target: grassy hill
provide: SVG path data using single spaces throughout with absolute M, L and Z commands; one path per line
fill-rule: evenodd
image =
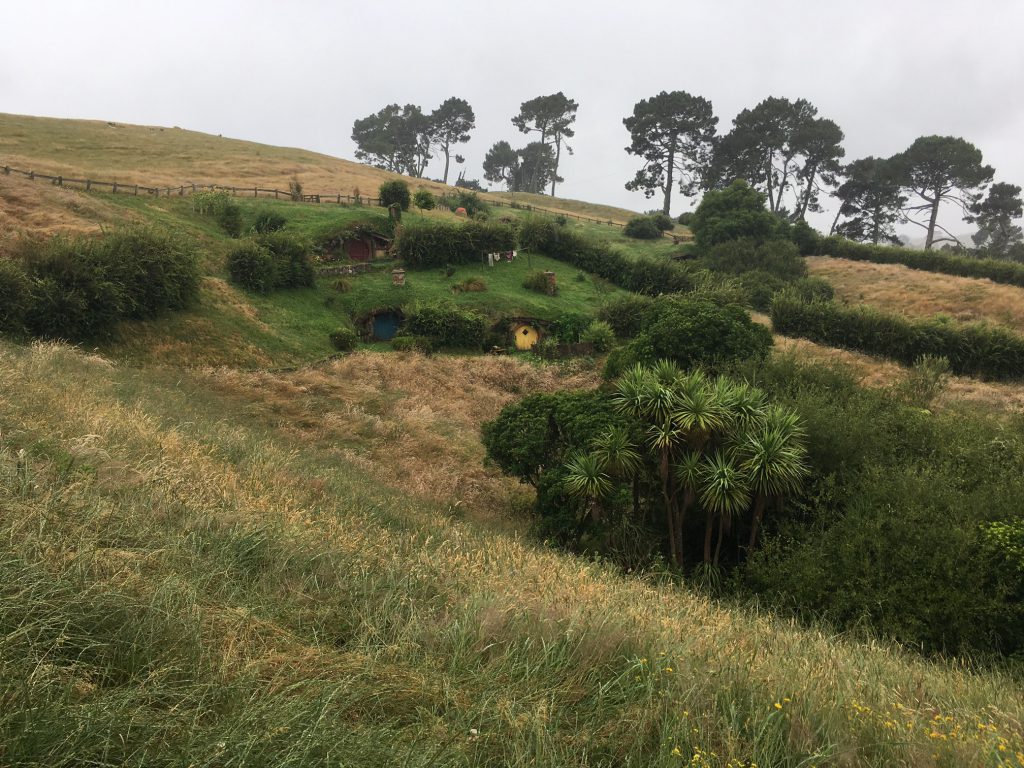
M 87 232 L 128 221 L 156 223 L 199 243 L 204 271 L 199 304 L 187 311 L 126 325 L 98 348 L 0 342 L 0 763 L 15 765 L 533 766 L 750 768 L 756 766 L 1024 766 L 1024 698 L 1012 672 L 947 659 L 932 661 L 867 636 L 799 626 L 748 606 L 713 601 L 657 569 L 640 576 L 548 547 L 530 531 L 531 490 L 485 464 L 479 426 L 524 394 L 596 387 L 597 365 L 584 359 L 549 366 L 527 357 L 396 354 L 369 346 L 332 361 L 328 332 L 373 307 L 444 298 L 492 316 L 591 313 L 618 289 L 561 263 L 528 253 L 510 265 L 410 272 L 405 289 L 391 286 L 389 263 L 374 273 L 261 296 L 229 283 L 224 259 L 236 242 L 186 199 L 85 193 L 0 175 L 0 224 L 7 233 Z M 296 174 L 308 190 L 370 193 L 390 175 L 330 157 L 168 129 L 0 115 L 0 164 L 169 184 L 193 180 L 285 183 Z M 292 232 L 305 236 L 382 214 L 376 209 L 237 198 L 247 226 L 259 211 L 280 211 Z M 907 369 L 804 342 L 776 339 L 781 351 L 863 367 L 865 382 L 887 387 Z M 811 262 L 845 296 L 889 306 L 878 275 L 862 277 L 824 257 Z M 617 226 L 569 223 L 635 257 L 668 258 L 681 250 L 669 240 L 640 243 L 623 238 Z M 954 379 L 945 397 L 1003 398 L 1008 409 L 1024 401 L 1020 388 Z M 556 270 L 562 293 L 551 298 L 521 287 L 527 270 Z M 557 200 L 559 209 L 618 221 L 630 212 Z M 983 294 L 973 305 L 980 315 L 1013 325 Z M 452 288 L 470 276 L 484 279 L 485 292 L 459 293 Z M 447 212 L 409 212 L 406 221 L 453 216 Z

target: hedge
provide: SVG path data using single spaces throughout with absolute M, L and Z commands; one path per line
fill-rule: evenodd
M 488 321 L 481 315 L 471 310 L 459 307 L 452 303 L 417 304 L 406 312 L 404 334 L 412 336 L 428 338 L 434 348 L 448 347 L 452 348 L 478 350 L 482 348 L 487 331 Z
M 558 226 L 553 220 L 536 217 L 525 222 L 520 229 L 520 242 L 523 248 L 531 250 L 599 276 L 627 290 L 648 295 L 692 291 L 698 283 L 695 269 L 677 262 L 645 259 L 630 259 L 613 250 L 606 244 L 592 240 L 567 228 Z
M 963 324 L 940 318 L 913 320 L 902 316 L 884 313 L 868 307 L 843 307 L 831 301 L 806 301 L 788 291 L 776 295 L 771 302 L 770 313 L 774 330 L 781 334 L 806 338 L 814 342 L 890 358 L 910 366 L 923 355 L 947 357 L 952 372 L 995 379 L 1018 379 L 1024 377 L 1024 337 L 999 327 L 981 323 Z
M 1024 264 L 1004 260 L 971 258 L 939 251 L 921 250 L 890 246 L 859 243 L 835 236 L 821 239 L 817 250 L 819 254 L 851 260 L 864 261 L 886 264 L 901 264 L 913 269 L 974 278 L 986 278 L 996 282 L 1024 287 Z
M 311 245 L 305 240 L 283 232 L 272 232 L 239 243 L 228 256 L 227 264 L 230 277 L 233 282 L 247 289 L 260 293 L 268 293 L 278 289 L 310 287 L 315 286 L 315 273 L 310 257 Z
M 511 251 L 517 247 L 516 230 L 508 224 L 473 221 L 454 223 L 429 221 L 411 224 L 402 228 L 394 242 L 394 254 L 410 268 L 428 268 L 459 264 L 482 263 L 488 253 Z

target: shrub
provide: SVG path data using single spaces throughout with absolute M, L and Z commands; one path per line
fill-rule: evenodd
M 488 253 L 509 251 L 516 248 L 516 232 L 513 227 L 499 223 L 469 221 L 462 223 L 427 221 L 408 225 L 402 228 L 393 245 L 394 253 L 409 268 L 429 268 L 460 264 L 482 263 Z
M 592 344 L 595 351 L 599 353 L 609 352 L 615 344 L 616 338 L 615 332 L 610 324 L 601 320 L 594 320 L 590 324 L 580 336 L 580 341 L 586 343 Z
M 419 352 L 423 354 L 431 354 L 433 351 L 433 344 L 430 338 L 419 336 L 411 336 L 401 335 L 393 338 L 391 342 L 392 349 L 396 351 L 408 351 Z
M 684 226 L 691 227 L 693 220 L 694 212 L 683 212 L 677 219 L 678 223 Z
M 551 324 L 551 333 L 560 343 L 572 344 L 580 342 L 582 335 L 594 320 L 588 315 L 578 313 L 564 312 Z
M 781 240 L 768 241 L 760 244 L 750 239 L 725 241 L 709 248 L 701 262 L 713 271 L 737 274 L 752 270 L 757 270 L 770 273 L 783 281 L 790 281 L 805 276 L 807 272 L 806 262 L 799 256 L 797 248 L 792 242 Z
M 354 286 L 353 281 L 348 278 L 342 277 L 333 283 L 332 288 L 339 293 L 347 293 L 351 291 Z
M 200 278 L 197 254 L 191 241 L 165 231 L 142 227 L 134 227 L 112 232 L 103 237 L 98 246 L 103 251 L 109 276 L 124 287 L 122 312 L 126 317 L 138 319 L 154 317 L 166 311 L 183 309 L 191 303 L 198 293 Z
M 257 293 L 268 293 L 274 290 L 279 283 L 276 258 L 268 249 L 254 240 L 246 240 L 235 247 L 228 256 L 228 272 L 232 282 Z
M 417 208 L 424 210 L 431 210 L 435 208 L 436 204 L 436 197 L 428 190 L 424 189 L 420 189 L 415 192 L 413 201 Z
M 446 204 L 451 211 L 454 211 L 461 207 L 465 209 L 469 217 L 473 217 L 481 213 L 490 214 L 490 207 L 479 196 L 476 192 L 469 189 L 460 189 L 460 190 L 446 197 Z
M 752 188 L 745 181 L 736 180 L 727 188 L 720 190 L 711 190 L 706 192 L 689 225 L 693 232 L 698 245 L 703 249 L 731 240 L 746 238 L 759 242 L 772 238 L 778 231 L 778 218 L 765 208 L 765 196 Z
M 242 215 L 241 208 L 235 203 L 229 200 L 224 204 L 219 207 L 214 215 L 217 222 L 222 229 L 232 238 L 237 238 L 241 236 L 243 227 L 242 222 Z
M 714 371 L 739 361 L 764 359 L 772 345 L 771 333 L 763 326 L 754 322 L 745 308 L 736 304 L 721 304 L 707 297 L 665 296 L 654 301 L 647 315 L 647 320 L 641 333 L 621 351 L 610 356 L 605 372 L 605 377 L 615 377 L 626 367 L 638 363 L 651 363 L 663 359 L 675 361 L 684 369 L 699 366 Z
M 475 350 L 481 349 L 487 332 L 487 324 L 485 318 L 472 310 L 462 308 L 450 303 L 415 304 L 406 314 L 406 329 L 409 335 L 429 338 L 434 346 Z
M 619 338 L 631 338 L 637 335 L 647 323 L 647 315 L 653 303 L 651 298 L 636 293 L 617 294 L 609 299 L 598 309 L 597 315 L 599 319 L 606 322 Z
M 303 238 L 283 232 L 274 232 L 256 238 L 256 242 L 271 253 L 275 262 L 276 281 L 271 289 L 308 287 L 315 286 L 315 271 L 310 257 L 311 245 Z
M 790 284 L 778 276 L 763 270 L 751 270 L 738 275 L 735 279 L 744 291 L 751 306 L 759 311 L 768 312 L 773 295 L 784 289 Z
M 0 333 L 19 334 L 24 331 L 26 318 L 32 306 L 32 287 L 30 279 L 21 265 L 14 261 L 0 257 Z
M 940 317 L 927 320 L 914 320 L 901 316 L 884 313 L 868 307 L 843 307 L 829 301 L 804 301 L 795 293 L 787 291 L 776 295 L 771 303 L 770 312 L 774 329 L 779 333 L 807 338 L 819 343 L 891 358 L 909 366 L 923 355 L 948 358 L 952 372 L 998 379 L 1018 379 L 1024 377 L 1024 338 L 1000 327 L 983 324 L 959 324 Z
M 667 232 L 674 229 L 675 223 L 671 217 L 661 212 L 658 212 L 649 214 L 649 217 L 661 232 Z
M 289 194 L 292 201 L 301 202 L 303 198 L 303 186 L 296 176 L 289 181 Z
M 378 196 L 382 207 L 389 207 L 392 205 L 398 205 L 402 211 L 408 210 L 411 200 L 411 196 L 408 184 L 403 180 L 397 179 L 382 183 L 379 188 Z
M 834 290 L 832 286 L 826 279 L 816 276 L 810 276 L 794 281 L 790 286 L 797 296 L 806 301 L 831 301 L 834 297 Z
M 805 221 L 801 219 L 794 224 L 790 231 L 790 237 L 793 242 L 797 246 L 799 254 L 803 256 L 817 254 L 821 238 L 820 234 Z
M 623 230 L 623 234 L 628 237 L 636 239 L 659 239 L 662 235 L 662 230 L 652 218 L 647 216 L 631 218 Z
M 548 282 L 544 271 L 539 270 L 535 270 L 528 273 L 524 278 L 521 285 L 526 289 L 540 293 L 548 293 Z
M 358 335 L 354 329 L 349 327 L 342 327 L 330 333 L 329 337 L 332 345 L 337 351 L 346 352 L 353 350 L 356 346 L 359 340 Z
M 452 286 L 452 290 L 457 293 L 472 292 L 486 292 L 486 283 L 482 278 L 475 276 L 465 278 Z
M 611 249 L 607 244 L 592 240 L 571 229 L 559 227 L 550 219 L 542 217 L 531 217 L 519 229 L 520 244 L 523 248 L 535 251 L 601 277 L 621 287 L 634 292 L 655 295 L 666 293 L 691 291 L 697 284 L 697 271 L 695 267 L 665 260 L 641 259 L 630 259 Z
M 257 213 L 254 222 L 253 229 L 256 233 L 263 234 L 279 231 L 285 227 L 287 223 L 287 219 L 282 215 L 273 210 L 264 210 Z

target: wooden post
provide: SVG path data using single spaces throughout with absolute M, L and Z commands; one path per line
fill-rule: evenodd
M 392 270 L 392 280 L 394 286 L 405 286 L 405 273 L 404 269 L 397 268 Z
M 139 188 L 137 184 L 135 186 L 134 184 L 133 195 L 136 196 L 138 195 L 138 190 Z
M 274 195 L 275 199 L 278 199 L 279 197 L 279 192 L 276 188 L 274 191 Z
M 10 175 L 10 167 L 5 165 L 3 168 L 3 171 L 4 175 Z
M 258 187 L 254 187 L 254 197 L 258 197 Z
M 545 271 L 544 275 L 546 279 L 547 287 L 546 291 L 548 295 L 555 295 L 557 291 L 556 276 L 553 271 Z
M 63 178 L 62 176 L 58 176 L 56 180 L 56 185 L 59 186 L 63 186 Z
M 117 193 L 118 186 L 117 182 L 113 182 L 112 185 L 112 193 L 115 194 Z
M 85 189 L 87 192 L 92 190 L 91 189 L 92 181 L 88 179 L 86 181 Z
M 35 175 L 34 171 L 30 171 L 28 175 L 28 177 L 30 180 L 34 180 L 35 179 Z

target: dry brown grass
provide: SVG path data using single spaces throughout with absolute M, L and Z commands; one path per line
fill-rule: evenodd
M 811 273 L 824 278 L 832 284 L 838 298 L 853 303 L 867 304 L 889 312 L 928 317 L 938 314 L 946 314 L 960 321 L 974 321 L 985 320 L 1003 325 L 1024 333 L 1024 288 L 994 283 L 990 280 L 954 276 L 911 269 L 905 266 L 846 260 L 824 256 L 806 258 Z
M 528 393 L 595 387 L 599 380 L 595 371 L 573 371 L 551 366 L 538 367 L 507 357 L 428 357 L 415 353 L 392 354 L 360 352 L 329 363 L 292 372 L 242 372 L 231 369 L 212 369 L 205 374 L 216 391 L 234 396 L 302 442 L 314 442 L 388 485 L 482 519 L 507 521 L 509 505 L 517 505 L 528 497 L 526 489 L 497 470 L 484 467 L 479 432 L 482 422 L 495 417 L 503 406 Z

